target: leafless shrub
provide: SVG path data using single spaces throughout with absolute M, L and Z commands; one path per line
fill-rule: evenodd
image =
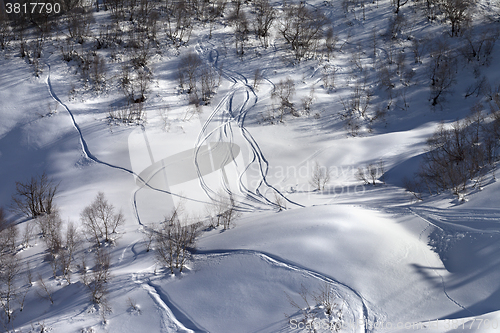
M 456 59 L 453 54 L 447 43 L 439 40 L 435 45 L 431 52 L 431 59 L 428 70 L 430 81 L 431 79 L 431 94 L 430 99 L 432 102 L 432 106 L 438 105 L 446 94 L 449 93 L 451 88 L 455 82 L 456 74 L 456 65 L 457 67 Z
M 328 21 L 324 14 L 318 10 L 308 10 L 305 3 L 301 2 L 300 4 L 285 3 L 284 10 L 284 14 L 281 23 L 279 27 L 279 31 L 286 42 L 290 46 L 295 59 L 299 61 L 305 57 L 315 54 L 317 49 L 319 40 L 323 33 L 324 27 Z
M 83 265 L 82 282 L 86 285 L 89 291 L 91 303 L 101 307 L 101 314 L 104 316 L 111 311 L 111 309 L 107 300 L 108 290 L 108 283 L 111 277 L 109 269 L 110 267 L 110 255 L 107 250 L 100 248 L 96 248 L 94 260 L 94 265 L 91 271 L 87 273 L 87 269 L 85 266 L 85 259 Z
M 321 307 L 324 311 L 329 328 L 338 333 L 342 327 L 342 323 L 343 307 L 338 305 L 342 301 L 337 293 L 335 293 L 330 283 L 324 282 L 326 283 L 315 292 L 311 293 L 306 287 L 302 285 L 299 294 L 304 305 L 299 305 L 289 294 L 285 292 L 287 299 L 292 307 L 296 308 L 302 316 L 300 320 L 304 327 L 310 327 L 310 331 L 316 331 L 314 323 L 315 320 L 318 316 L 317 308 Z M 289 319 L 291 325 L 296 325 L 300 322 L 296 319 L 292 319 L 289 315 L 284 314 Z M 311 296 L 317 304 L 315 306 L 311 306 L 309 302 Z
M 440 11 L 445 14 L 446 19 L 450 21 L 451 25 L 451 36 L 457 36 L 462 30 L 462 25 L 471 19 L 470 17 L 472 9 L 476 3 L 476 0 L 441 0 L 437 1 Z
M 8 223 L 6 219 L 1 216 L 0 217 L 0 256 L 4 254 L 16 254 L 16 241 L 18 234 L 18 229 L 16 225 L 12 223 Z M 2 210 L 0 210 L 0 214 L 4 214 Z M 3 222 L 2 219 L 3 218 Z
M 461 49 L 462 54 L 468 62 L 477 61 L 484 65 L 490 64 L 491 54 L 495 44 L 499 37 L 499 30 L 486 30 L 479 34 L 474 32 L 472 29 L 468 29 L 464 36 L 464 44 Z
M 219 83 L 217 78 L 217 74 L 216 70 L 209 66 L 204 66 L 201 71 L 201 84 L 202 100 L 207 104 Z
M 405 177 L 403 180 L 403 185 L 407 192 L 408 191 L 417 201 L 422 201 L 422 189 L 420 184 L 418 181 L 414 181 L 409 179 Z
M 156 224 L 152 224 L 146 229 L 145 227 L 143 238 L 145 244 L 146 250 L 146 252 L 149 252 L 152 248 L 153 250 L 153 242 L 155 238 L 155 234 L 158 227 Z
M 146 113 L 143 109 L 143 103 L 133 103 L 125 107 L 119 108 L 110 108 L 108 111 L 108 120 L 110 124 L 118 122 L 129 124 L 144 124 L 146 121 Z
M 55 303 L 52 296 L 54 291 L 53 290 L 43 279 L 42 275 L 39 272 L 37 276 L 37 281 L 39 285 L 39 288 L 37 289 L 37 293 L 39 297 L 49 300 L 51 304 Z
M 2 311 L 1 314 L 6 324 L 9 324 L 16 317 L 14 306 L 15 308 L 15 302 L 18 296 L 19 291 L 17 287 L 17 282 L 21 267 L 19 259 L 16 255 L 8 253 L 6 254 L 1 254 L 0 261 L 0 306 Z
M 137 304 L 137 302 L 133 299 L 129 297 L 128 296 L 127 302 L 128 308 L 129 306 L 129 311 L 135 313 L 140 314 L 141 312 L 140 308 Z
M 89 10 L 83 7 L 76 7 L 68 12 L 67 19 L 67 29 L 69 34 L 71 38 L 75 39 L 78 43 L 82 44 L 84 41 L 84 37 L 88 35 L 89 33 L 90 24 L 93 20 L 92 11 Z
M 136 99 L 134 95 L 132 101 L 135 103 L 143 103 L 146 99 L 146 95 L 148 91 L 150 83 L 152 76 L 151 72 L 145 68 L 139 68 L 137 71 L 137 75 L 136 80 L 137 84 L 137 88 L 139 95 Z
M 331 69 L 326 66 L 325 66 L 323 70 L 322 77 L 323 85 L 324 89 L 328 91 L 329 92 L 333 89 L 335 88 L 335 80 L 336 70 L 335 68 Z
M 200 57 L 195 53 L 189 53 L 180 59 L 178 70 L 178 78 L 182 90 L 187 83 L 188 87 L 187 93 L 192 93 L 196 91 L 197 79 L 198 73 L 198 69 L 202 63 Z
M 306 96 L 301 99 L 302 107 L 304 114 L 308 115 L 310 113 L 312 105 L 314 101 L 314 91 L 315 91 L 314 87 L 312 87 L 308 96 Z
M 257 36 L 260 40 L 263 47 L 266 48 L 268 47 L 269 32 L 277 16 L 276 10 L 271 5 L 268 0 L 257 0 L 254 5 L 255 5 L 256 13 L 254 23 L 254 29 Z
M 53 275 L 55 278 L 57 274 L 58 264 L 58 259 L 59 253 L 62 247 L 62 238 L 61 231 L 62 221 L 57 210 L 49 214 L 45 215 L 37 218 L 36 222 L 41 233 L 49 256 L 49 261 L 53 271 Z
M 232 194 L 227 195 L 221 192 L 219 192 L 216 200 L 213 200 L 212 204 L 209 206 L 207 208 L 209 219 L 209 227 L 216 228 L 222 225 L 224 230 L 228 229 L 240 215 L 236 208 L 236 204 Z
M 101 241 L 108 242 L 114 242 L 112 235 L 117 233 L 117 228 L 124 224 L 125 221 L 122 212 L 115 213 L 115 209 L 113 205 L 109 203 L 105 197 L 103 192 L 100 191 L 92 203 L 84 209 L 80 215 L 82 223 L 87 232 L 87 236 L 89 240 L 94 242 L 97 247 L 100 247 Z
M 73 223 L 69 222 L 67 226 L 65 237 L 65 242 L 61 252 L 60 251 L 59 259 L 60 267 L 63 275 L 65 279 L 68 283 L 71 283 L 71 276 L 72 272 L 71 267 L 75 259 L 75 254 L 80 245 L 81 241 L 80 236 L 77 229 Z
M 271 96 L 273 99 L 277 99 L 279 103 L 278 109 L 280 114 L 280 122 L 283 122 L 284 115 L 288 110 L 291 114 L 295 114 L 294 104 L 291 101 L 291 99 L 295 93 L 295 84 L 293 80 L 289 76 L 286 80 L 282 80 L 277 84 L 276 84 Z
M 95 54 L 93 57 L 90 74 L 90 77 L 94 84 L 95 89 L 98 90 L 102 90 L 106 83 L 106 66 L 104 58 L 99 55 L 100 54 Z
M 260 69 L 258 68 L 257 67 L 254 71 L 253 80 L 253 89 L 256 90 L 257 90 L 261 80 L 262 80 L 262 73 Z
M 313 168 L 310 183 L 314 188 L 314 189 L 318 191 L 323 190 L 330 180 L 330 176 L 331 172 L 329 168 L 324 166 L 322 166 L 317 162 L 315 162 Z
M 356 82 L 352 88 L 352 92 L 350 97 L 346 100 L 339 98 L 343 108 L 340 114 L 342 119 L 345 121 L 345 125 L 348 130 L 352 136 L 357 136 L 359 129 L 359 119 L 363 118 L 368 119 L 367 111 L 371 104 L 372 93 L 367 87 L 365 83 L 361 84 Z
M 274 191 L 274 202 L 277 207 L 279 212 L 282 211 L 286 209 L 286 201 L 284 197 L 276 191 Z
M 330 61 L 331 57 L 334 56 L 334 52 L 339 39 L 338 35 L 334 32 L 333 27 L 329 27 L 331 28 L 328 28 L 325 34 L 325 51 L 327 58 L 328 61 Z
M 53 208 L 53 201 L 54 197 L 57 192 L 58 184 L 54 184 L 53 180 L 48 178 L 45 172 L 43 174 L 37 177 L 32 177 L 31 180 L 25 183 L 21 182 L 16 182 L 16 192 L 12 198 L 14 208 L 19 212 L 24 214 L 29 217 L 35 218 L 45 213 L 50 214 Z
M 357 179 L 363 181 L 366 185 L 371 183 L 372 185 L 376 185 L 377 181 L 380 178 L 383 182 L 383 176 L 385 172 L 385 164 L 382 160 L 377 163 L 371 163 L 367 165 L 365 169 L 361 167 L 358 168 L 357 175 Z
M 317 304 L 321 304 L 324 308 L 327 315 L 333 315 L 337 307 L 336 301 L 338 296 L 333 290 L 330 284 L 325 282 L 322 287 L 320 287 L 318 291 L 312 294 L 314 299 Z

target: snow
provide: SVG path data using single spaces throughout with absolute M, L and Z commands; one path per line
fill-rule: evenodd
M 462 97 L 466 87 L 475 79 L 472 66 L 463 65 L 453 92 L 439 109 L 428 106 L 428 82 L 424 64 L 414 64 L 407 44 L 407 64 L 418 72 L 408 91 L 409 109 L 403 111 L 400 96 L 384 122 L 362 125 L 358 137 L 350 136 L 338 114 L 341 109 L 339 98 L 349 96 L 351 75 L 357 71 L 348 51 L 338 53 L 331 63 L 337 69 L 335 89 L 327 91 L 322 87 L 321 66 L 314 60 L 292 63 L 274 39 L 268 49 L 252 46 L 241 60 L 232 53 L 229 27 L 217 26 L 209 40 L 206 27 L 195 30 L 189 48 L 164 48 L 150 60 L 154 78 L 145 108 L 148 121 L 137 125 L 109 124 L 107 117 L 111 106 L 122 107 L 124 99 L 116 82 L 100 93 L 84 89 L 74 73 L 75 65 L 61 61 L 58 47 L 47 44 L 42 57 L 45 68 L 40 78 L 35 78 L 29 65 L 17 56 L 0 58 L 0 202 L 7 209 L 17 184 L 45 171 L 60 187 L 55 201 L 64 220 L 80 224 L 80 213 L 101 190 L 127 221 L 114 245 L 107 247 L 111 254 L 111 278 L 108 284 L 110 312 L 103 320 L 103 310 L 93 306 L 75 265 L 72 284 L 53 278 L 41 238 L 36 234 L 30 247 L 18 250 L 23 263 L 29 263 L 34 276 L 41 275 L 53 292 L 54 304 L 38 295 L 42 289 L 36 280 L 31 288 L 25 280 L 25 265 L 18 283 L 26 292 L 23 312 L 18 309 L 11 328 L 18 332 L 41 330 L 44 325 L 52 332 L 294 332 L 291 322 L 301 322 L 304 309 L 316 314 L 316 323 L 328 319 L 313 297 L 326 284 L 335 291 L 344 332 L 406 332 L 405 324 L 415 331 L 446 332 L 497 332 L 489 325 L 500 322 L 500 230 L 499 185 L 493 173 L 487 174 L 482 188 L 471 190 L 464 203 L 446 192 L 416 203 L 403 187 L 404 177 L 411 178 L 422 160 L 427 140 L 441 121 L 448 123 L 466 116 L 475 101 Z M 228 229 L 203 229 L 186 269 L 173 273 L 157 264 L 154 250 L 146 251 L 147 233 L 176 207 L 183 206 L 191 223 L 205 219 L 211 201 L 220 199 L 221 193 L 232 193 L 243 215 Z M 210 104 L 197 113 L 187 103 L 186 94 L 179 94 L 175 76 L 180 53 L 195 51 L 204 63 L 214 66 L 224 63 L 221 83 Z M 386 29 L 379 25 L 391 12 L 389 1 L 380 1 L 380 7 L 370 4 L 365 23 L 359 17 L 346 24 L 341 7 L 312 3 L 328 10 L 346 50 L 366 45 L 362 58 L 368 75 L 376 76 L 369 48 L 372 28 Z M 291 76 L 296 83 L 296 105 L 315 88 L 312 113 L 298 117 L 287 115 L 284 123 L 270 124 L 262 119 L 273 102 L 270 96 L 276 83 Z M 385 177 L 375 185 L 363 184 L 356 176 L 358 168 L 384 161 Z M 331 169 L 331 180 L 323 191 L 314 190 L 309 183 L 314 162 Z M 443 24 L 431 23 L 412 15 L 418 36 L 437 34 L 449 28 Z M 499 63 L 493 60 L 489 68 L 481 69 L 493 85 L 499 82 Z M 24 230 L 31 221 L 9 210 L 8 217 Z M 256 90 L 252 85 L 254 69 L 261 68 L 264 78 Z M 113 77 L 119 76 L 119 63 L 108 62 Z M 76 99 L 67 94 L 74 82 L 78 82 Z M 286 209 L 278 212 L 277 196 L 286 201 Z M 302 288 L 309 290 L 309 305 L 301 299 Z M 388 99 L 380 90 L 374 98 L 382 104 Z M 382 43 L 377 49 L 379 56 L 388 52 Z M 494 48 L 493 59 L 499 58 L 499 45 Z M 101 12 L 98 20 L 110 19 L 108 14 Z

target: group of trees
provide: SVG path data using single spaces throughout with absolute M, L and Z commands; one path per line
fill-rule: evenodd
M 22 311 L 25 299 L 32 286 L 36 285 L 35 291 L 37 295 L 53 303 L 54 284 L 44 278 L 40 273 L 34 278 L 28 262 L 24 264 L 18 249 L 28 247 L 35 230 L 42 241 L 45 249 L 44 260 L 50 265 L 54 279 L 63 279 L 70 284 L 73 273 L 78 272 L 82 281 L 88 288 L 91 301 L 100 306 L 104 316 L 110 309 L 105 297 L 108 293 L 107 284 L 110 279 L 110 257 L 107 245 L 115 242 L 118 229 L 124 222 L 123 213 L 115 211 L 114 206 L 108 202 L 103 193 L 99 192 L 94 201 L 81 212 L 81 224 L 83 228 L 79 228 L 71 222 L 63 223 L 58 210 L 53 201 L 57 191 L 57 184 L 44 173 L 39 176 L 33 177 L 27 182 L 17 182 L 16 192 L 13 196 L 13 212 L 20 213 L 29 219 L 19 224 L 23 233 L 19 232 L 18 224 L 7 221 L 4 210 L 0 207 L 0 322 L 7 331 L 18 311 Z M 90 243 L 88 250 L 82 250 L 86 239 Z M 76 265 L 79 257 L 81 257 L 81 266 Z M 94 253 L 92 258 L 88 257 L 88 253 Z M 23 285 L 23 279 L 29 283 Z
M 490 105 L 491 110 L 488 114 L 480 103 L 472 109 L 470 116 L 463 120 L 457 120 L 449 126 L 441 124 L 427 143 L 428 148 L 418 174 L 418 178 L 415 182 L 407 181 L 406 186 L 408 191 L 412 192 L 417 198 L 421 199 L 421 193 L 428 191 L 430 195 L 440 193 L 446 190 L 451 190 L 455 194 L 459 196 L 465 193 L 469 185 L 474 188 L 480 188 L 483 184 L 486 173 L 492 169 L 498 160 L 498 149 L 500 145 L 500 98 L 497 94 Z
M 119 228 L 124 222 L 124 217 L 106 198 L 103 192 L 99 192 L 92 202 L 82 210 L 80 216 L 81 226 L 77 227 L 73 222 L 63 223 L 58 210 L 52 202 L 57 192 L 56 183 L 44 174 L 34 177 L 28 183 L 19 182 L 13 202 L 14 211 L 24 215 L 29 219 L 23 222 L 24 231 L 21 238 L 16 224 L 7 222 L 3 209 L 0 209 L 0 301 L 2 324 L 6 327 L 15 318 L 16 312 L 22 310 L 26 295 L 33 285 L 37 285 L 36 292 L 39 296 L 54 303 L 54 288 L 53 283 L 39 275 L 34 280 L 29 264 L 25 268 L 17 248 L 21 246 L 29 246 L 30 239 L 33 235 L 33 225 L 45 247 L 45 260 L 50 265 L 54 279 L 65 279 L 69 285 L 75 272 L 79 274 L 80 279 L 88 289 L 91 302 L 99 306 L 104 317 L 111 309 L 107 300 L 111 261 L 109 246 L 115 243 Z M 150 239 L 148 245 L 152 242 L 159 264 L 168 268 L 172 274 L 177 270 L 182 272 L 191 256 L 202 222 L 189 223 L 180 205 L 158 226 L 149 231 Z M 239 215 L 233 196 L 221 196 L 208 211 L 208 220 L 211 227 L 223 226 L 227 230 Z M 28 184 L 32 186 L 32 192 L 37 193 L 37 199 L 44 204 L 35 207 L 46 207 L 47 200 L 51 202 L 51 211 L 45 210 L 33 214 L 32 200 L 19 200 L 26 197 L 25 190 Z M 29 283 L 27 288 L 21 286 L 20 279 L 23 274 Z M 41 189 L 52 189 L 48 192 Z M 86 250 L 84 244 L 89 244 Z
M 195 239 L 198 234 L 199 228 L 199 224 L 186 224 L 185 219 L 180 208 L 178 207 L 168 216 L 166 216 L 164 221 L 157 230 L 152 231 L 155 232 L 155 249 L 157 258 L 160 263 L 169 269 L 173 275 L 175 268 L 182 272 L 188 259 L 190 258 L 192 249 L 195 243 Z
M 189 94 L 189 103 L 198 106 L 201 100 L 204 104 L 208 104 L 216 89 L 220 84 L 222 73 L 222 68 L 216 68 L 208 64 L 204 64 L 198 54 L 193 52 L 191 52 L 181 57 L 178 66 L 178 79 L 181 90 Z

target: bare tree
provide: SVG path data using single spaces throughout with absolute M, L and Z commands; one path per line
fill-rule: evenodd
M 199 57 L 196 53 L 189 53 L 182 57 L 179 63 L 178 70 L 178 77 L 181 88 L 184 88 L 184 84 L 188 84 L 188 93 L 192 93 L 196 91 L 197 79 L 199 67 L 202 65 L 201 59 Z
M 18 234 L 18 229 L 15 223 L 8 223 L 4 216 L 2 208 L 0 211 L 0 257 L 4 254 L 16 254 L 16 241 Z
M 312 171 L 310 182 L 310 183 L 317 191 L 323 190 L 330 180 L 331 171 L 328 167 L 322 166 L 317 162 L 315 162 Z
M 0 258 L 0 305 L 2 312 L 2 316 L 8 325 L 15 317 L 15 309 L 14 309 L 18 295 L 17 282 L 21 267 L 18 257 L 14 254 L 7 253 L 9 254 L 2 254 Z
M 431 60 L 429 63 L 429 77 L 431 80 L 431 94 L 430 99 L 434 107 L 439 104 L 445 94 L 449 93 L 451 88 L 455 82 L 456 72 L 456 65 L 457 67 L 456 58 L 453 54 L 447 43 L 442 41 L 438 41 L 431 52 Z
M 400 10 L 400 8 L 408 3 L 409 0 L 401 1 L 403 0 L 393 0 L 392 2 L 396 9 L 395 10 L 395 14 L 398 14 Z
M 223 226 L 224 230 L 228 229 L 235 222 L 233 221 L 241 215 L 236 208 L 236 204 L 232 194 L 227 194 L 222 192 L 218 192 L 217 199 L 214 199 L 211 205 L 207 207 L 208 216 L 209 222 L 209 226 L 213 228 L 219 227 L 221 225 Z
M 215 25 L 218 21 L 224 14 L 225 9 L 227 4 L 227 0 L 214 0 L 216 1 L 211 1 L 206 5 L 205 10 L 205 16 L 206 16 L 209 23 L 209 37 L 211 40 L 212 36 L 212 33 L 215 26 Z M 205 2 L 201 2 L 205 4 L 207 3 Z
M 179 47 L 187 44 L 190 38 L 193 27 L 193 13 L 190 12 L 189 3 L 186 1 L 168 1 L 167 4 L 166 27 L 166 31 L 167 35 L 176 47 Z
M 242 58 L 244 54 L 245 44 L 248 38 L 249 30 L 249 23 L 243 11 L 239 11 L 239 13 L 234 19 L 235 24 L 234 25 L 234 34 L 236 53 L 238 55 Z
M 201 71 L 200 75 L 201 79 L 201 85 L 202 99 L 207 105 L 215 90 L 219 83 L 217 78 L 217 74 L 216 70 L 209 66 L 204 66 Z
M 413 38 L 411 42 L 412 42 L 412 44 L 411 48 L 414 55 L 414 59 L 415 63 L 422 63 L 421 59 L 423 54 L 424 53 L 428 43 L 427 39 L 423 38 L 419 39 L 417 38 Z
M 107 242 L 113 242 L 111 235 L 116 233 L 118 227 L 124 224 L 125 221 L 122 212 L 116 213 L 113 205 L 109 203 L 105 197 L 103 192 L 100 191 L 92 203 L 84 209 L 80 215 L 82 223 L 86 230 L 89 240 L 93 240 L 98 248 L 102 241 Z
M 292 114 L 295 114 L 294 104 L 291 101 L 291 99 L 295 93 L 295 84 L 292 78 L 289 77 L 285 80 L 281 80 L 277 85 L 276 83 L 275 88 L 272 93 L 272 98 L 278 99 L 279 105 L 280 118 L 280 122 L 283 122 L 283 117 L 286 111 L 288 111 Z
M 57 277 L 58 260 L 58 256 L 60 251 L 62 247 L 62 238 L 61 231 L 62 221 L 57 210 L 49 214 L 43 215 L 36 220 L 43 237 L 43 240 L 46 246 L 46 249 L 50 257 L 49 258 L 53 273 L 53 277 Z
M 461 50 L 462 55 L 470 62 L 475 61 L 479 62 L 484 65 L 488 65 L 490 61 L 492 51 L 494 46 L 496 42 L 499 37 L 499 30 L 486 30 L 479 34 L 474 32 L 471 28 L 465 33 L 464 40 L 464 44 Z
M 93 19 L 92 13 L 93 12 L 84 7 L 76 6 L 68 12 L 67 19 L 67 27 L 70 37 L 75 39 L 78 43 L 82 44 L 84 41 L 84 37 L 89 34 L 90 24 Z
M 25 183 L 21 182 L 16 182 L 16 192 L 12 198 L 14 209 L 30 217 L 35 218 L 45 213 L 50 214 L 53 208 L 53 199 L 57 192 L 58 184 L 54 184 L 53 180 L 48 178 L 45 172 L 43 174 L 37 177 L 32 177 L 30 181 Z
M 438 2 L 440 10 L 445 14 L 447 20 L 449 20 L 451 24 L 451 36 L 458 36 L 458 33 L 461 32 L 462 25 L 470 19 L 471 11 L 472 7 L 476 5 L 476 0 L 441 0 Z
M 106 66 L 104 58 L 98 54 L 95 54 L 93 57 L 90 74 L 90 78 L 91 78 L 94 84 L 95 89 L 99 91 L 100 90 L 105 86 L 106 82 Z
M 102 314 L 103 316 L 111 311 L 111 309 L 107 300 L 107 296 L 109 292 L 108 287 L 108 283 L 111 279 L 110 268 L 110 255 L 108 251 L 98 247 L 95 252 L 94 265 L 90 273 L 87 272 L 87 267 L 85 267 L 85 259 L 82 275 L 82 281 L 89 289 L 91 303 L 101 307 Z
M 263 47 L 266 48 L 268 47 L 269 32 L 277 16 L 276 10 L 272 6 L 268 0 L 257 0 L 254 5 L 255 5 L 256 13 L 254 23 L 254 29 L 257 36 L 260 40 Z
M 359 166 L 357 173 L 357 179 L 362 181 L 366 184 L 371 184 L 375 186 L 378 179 L 380 179 L 384 183 L 385 163 L 382 159 L 377 163 L 369 163 L 365 169 Z
M 55 303 L 52 296 L 54 292 L 50 285 L 47 284 L 40 273 L 38 273 L 38 277 L 37 281 L 40 287 L 37 291 L 38 296 L 44 299 L 50 300 L 51 304 Z
M 179 211 L 176 208 L 171 215 L 165 217 L 165 221 L 156 232 L 154 244 L 157 258 L 159 262 L 169 268 L 173 275 L 175 269 L 178 269 L 181 273 L 186 263 L 189 258 L 190 258 L 192 249 L 195 245 L 195 241 L 198 230 L 198 224 L 194 224 L 186 225 Z
M 494 131 L 497 121 L 494 115 L 487 116 L 483 111 L 482 105 L 478 104 L 472 108 L 471 115 L 464 120 L 460 120 L 453 123 L 450 129 L 445 128 L 444 125 L 440 125 L 432 137 L 428 139 L 428 148 L 423 161 L 419 175 L 421 182 L 426 184 L 431 194 L 451 189 L 455 195 L 461 196 L 466 190 L 469 181 L 473 181 L 473 187 L 480 187 L 485 174 L 494 164 L 497 158 L 496 153 L 498 146 L 498 137 Z
M 261 80 L 262 80 L 262 73 L 260 69 L 258 68 L 257 67 L 254 71 L 253 80 L 253 86 L 252 86 L 254 90 L 257 90 Z
M 333 54 L 335 50 L 335 48 L 339 38 L 337 34 L 334 33 L 333 27 L 329 27 L 331 28 L 328 28 L 325 34 L 325 49 L 328 61 L 329 61 Z
M 319 39 L 323 34 L 323 29 L 328 20 L 319 10 L 310 10 L 306 8 L 305 2 L 296 5 L 294 4 L 285 3 L 284 10 L 284 15 L 279 30 L 286 42 L 290 45 L 296 60 L 300 60 L 310 54 L 315 54 Z
M 138 98 L 134 98 L 133 101 L 135 103 L 143 103 L 146 99 L 146 95 L 148 91 L 150 82 L 152 75 L 150 71 L 145 68 L 139 68 L 137 72 L 137 81 L 139 96 Z
M 80 236 L 77 229 L 73 223 L 69 222 L 66 230 L 64 247 L 62 249 L 59 260 L 60 266 L 64 277 L 68 283 L 71 283 L 71 266 L 75 259 L 74 257 L 77 250 L 80 245 Z
M 8 46 L 10 42 L 14 37 L 11 26 L 10 25 L 7 17 L 2 16 L 2 14 L 0 14 L 0 48 L 3 50 Z M 0 8 L 0 13 L 3 9 L 4 8 Z

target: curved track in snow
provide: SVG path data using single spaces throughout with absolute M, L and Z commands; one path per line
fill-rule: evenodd
M 169 301 L 168 294 L 159 292 L 161 288 L 150 283 L 152 282 L 144 283 L 135 279 L 134 282 L 141 284 L 143 288 L 147 291 L 158 306 L 163 315 L 162 325 L 164 329 L 170 332 L 183 332 L 187 333 L 196 332 L 207 332 L 198 327 L 185 315 L 183 315 L 182 311 L 174 307 L 173 303 Z M 166 193 L 170 193 L 164 190 L 156 189 L 152 187 L 138 175 L 131 170 L 105 162 L 97 158 L 90 150 L 79 126 L 72 112 L 56 95 L 52 87 L 50 79 L 50 65 L 46 64 L 49 68 L 49 73 L 47 77 L 47 85 L 49 93 L 54 100 L 64 107 L 64 108 L 70 116 L 73 125 L 79 134 L 79 138 L 83 153 L 86 158 L 103 165 L 122 171 L 126 172 L 137 177 L 147 186 L 154 190 L 160 191 Z M 132 252 L 134 261 L 138 255 L 134 248 L 139 239 L 126 246 L 119 259 L 119 263 L 123 261 L 126 251 L 129 250 Z M 135 198 L 138 190 L 134 191 L 133 198 L 133 206 L 136 217 L 139 224 L 143 225 L 140 220 L 137 206 Z M 177 319 L 176 315 L 185 322 L 183 324 Z
M 281 257 L 267 252 L 247 249 L 236 249 L 224 250 L 226 249 L 202 250 L 198 249 L 194 254 L 207 256 L 212 255 L 250 255 L 257 256 L 264 260 L 270 264 L 276 266 L 284 267 L 288 270 L 298 272 L 334 286 L 343 295 L 347 295 L 352 296 L 360 302 L 360 311 L 354 311 L 352 304 L 346 303 L 351 310 L 352 314 L 354 317 L 354 323 L 373 323 L 376 319 L 374 314 L 370 312 L 366 299 L 357 291 L 348 285 L 337 280 L 332 277 L 285 259 Z M 366 326 L 360 326 L 361 332 L 370 332 L 369 328 Z M 356 318 L 357 312 L 361 312 L 362 318 Z
M 443 276 L 434 268 L 432 268 L 435 274 L 440 277 L 441 283 L 443 290 L 443 292 L 448 299 L 453 303 L 462 309 L 469 312 L 472 316 L 476 315 L 473 313 L 468 309 L 457 301 L 451 297 L 447 291 L 445 281 Z M 427 223 L 427 226 L 420 232 L 419 239 L 420 240 L 423 234 L 429 227 L 430 226 L 443 230 L 443 228 L 442 228 L 434 223 L 433 223 L 419 214 L 413 209 L 412 208 L 408 208 L 413 215 L 421 219 Z M 430 264 L 429 267 L 431 267 Z
M 244 125 L 245 119 L 248 113 L 258 102 L 258 97 L 253 88 L 249 85 L 246 77 L 242 74 L 225 68 L 222 72 L 222 77 L 232 83 L 231 89 L 221 100 L 213 110 L 203 125 L 196 146 L 198 151 L 204 143 L 211 141 L 235 143 L 235 135 L 239 135 L 246 143 L 250 149 L 252 156 L 249 162 L 244 167 L 244 171 L 239 175 L 238 186 L 240 192 L 244 194 L 239 203 L 240 209 L 252 209 L 257 204 L 278 208 L 277 204 L 273 202 L 263 194 L 271 190 L 289 203 L 301 207 L 303 206 L 289 199 L 267 181 L 266 177 L 269 169 L 269 163 L 258 143 Z M 256 165 L 259 172 L 259 179 L 254 189 L 248 188 L 243 179 L 252 165 Z M 217 69 L 219 58 L 218 52 L 212 44 L 210 49 L 206 51 L 208 55 L 204 57 L 213 68 Z M 205 184 L 200 175 L 200 184 L 207 195 L 213 200 L 217 201 L 216 193 Z M 199 40 L 196 50 L 199 54 L 203 54 L 203 49 Z M 225 193 L 234 195 L 228 186 L 224 186 Z M 232 124 L 236 124 L 238 131 L 234 131 Z M 236 94 L 241 95 L 240 100 L 236 101 Z M 235 106 L 238 101 L 239 107 Z

